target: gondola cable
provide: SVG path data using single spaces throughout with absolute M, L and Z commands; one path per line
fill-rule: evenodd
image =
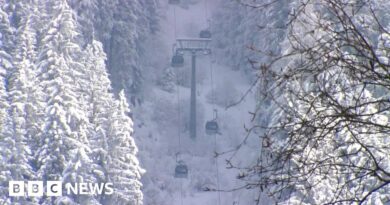
M 217 187 L 218 201 L 218 205 L 222 204 L 221 203 L 220 182 L 219 170 L 218 157 L 219 156 L 215 156 L 215 163 L 216 173 Z M 213 62 L 210 62 L 210 74 L 211 86 L 212 98 L 211 102 L 213 107 L 213 110 L 216 110 L 215 105 L 215 92 L 213 78 Z M 217 149 L 218 145 L 217 140 L 217 133 L 214 133 L 214 148 L 216 155 L 218 154 Z M 210 61 L 212 61 L 212 57 L 211 56 Z M 215 117 L 217 117 L 216 115 Z
M 178 118 L 178 149 L 180 154 L 182 150 L 181 133 L 180 127 L 181 117 L 180 96 L 180 88 L 178 82 L 179 84 L 179 77 L 177 72 L 176 75 L 176 90 L 177 100 Z M 176 12 L 176 8 L 174 5 L 173 9 L 174 25 L 174 37 L 176 41 L 177 35 L 177 21 Z M 180 204 L 183 205 L 183 183 L 181 179 L 180 182 Z M 176 157 L 176 161 L 177 163 L 177 159 Z M 175 171 L 176 173 L 176 168 Z
M 217 149 L 218 145 L 217 140 L 217 134 L 219 133 L 214 133 L 214 152 L 216 153 L 215 160 L 216 179 L 217 183 L 217 189 L 218 205 L 221 205 L 221 199 L 220 180 L 219 171 L 218 154 Z M 210 57 L 210 77 L 211 85 L 212 99 L 211 101 L 213 109 L 215 112 L 215 121 L 217 117 L 215 102 L 215 98 L 216 96 L 214 86 L 213 64 L 213 56 L 211 52 Z M 208 4 L 207 0 L 204 0 L 205 10 L 205 18 L 208 24 L 208 29 L 211 29 L 211 24 L 208 15 Z
M 173 47 L 172 52 L 173 58 L 172 56 L 171 66 L 176 68 L 183 67 L 184 65 L 184 59 L 183 55 L 179 54 L 176 49 L 176 42 Z M 176 7 L 173 8 L 174 22 L 174 38 L 175 42 L 177 38 L 177 24 L 176 11 Z

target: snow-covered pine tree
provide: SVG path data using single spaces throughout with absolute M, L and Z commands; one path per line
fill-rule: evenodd
M 110 0 L 112 1 L 104 0 L 97 1 L 94 4 L 94 0 L 90 0 L 90 3 L 83 3 L 84 1 L 80 1 L 71 0 L 71 6 L 75 9 L 78 14 L 79 12 L 79 18 L 90 18 L 85 14 L 90 13 L 94 13 L 95 18 L 93 19 L 94 31 L 94 38 L 102 42 L 104 46 L 105 52 L 108 53 L 109 45 L 110 40 L 111 36 L 110 34 L 114 23 L 114 14 L 116 10 L 116 7 L 118 4 L 117 0 Z M 82 8 L 78 4 L 82 4 L 84 7 L 83 9 L 89 11 L 78 11 Z M 83 27 L 83 22 L 88 22 L 89 20 L 80 19 L 81 24 Z M 96 4 L 97 8 L 94 7 Z M 98 9 L 95 11 L 93 10 Z
M 314 1 L 305 5 L 298 1 L 293 3 L 295 10 L 285 50 L 286 57 L 277 66 L 265 66 L 262 70 L 277 78 L 272 78 L 273 91 L 267 93 L 279 108 L 274 112 L 272 126 L 264 135 L 271 136 L 271 150 L 266 159 L 257 164 L 260 168 L 258 172 L 252 172 L 249 177 L 255 177 L 261 189 L 268 187 L 269 194 L 275 196 L 275 201 L 282 201 L 286 204 L 341 204 L 348 203 L 371 204 L 385 204 L 389 196 L 389 171 L 388 166 L 390 159 L 388 155 L 389 140 L 388 111 L 388 60 L 386 54 L 388 49 L 386 31 L 387 25 L 379 25 L 374 16 L 389 9 L 379 1 Z
M 38 174 L 38 178 L 45 180 L 66 180 L 73 182 L 78 176 L 83 177 L 74 169 L 67 168 L 69 161 L 77 162 L 78 160 L 89 161 L 85 159 L 77 159 L 77 157 L 85 157 L 81 153 L 88 152 L 89 148 L 87 144 L 88 128 L 88 120 L 85 108 L 88 103 L 83 100 L 83 96 L 81 92 L 81 85 L 85 85 L 85 77 L 83 73 L 84 65 L 80 62 L 83 54 L 75 38 L 80 34 L 77 31 L 73 13 L 65 0 L 52 2 L 53 7 L 49 8 L 54 15 L 46 30 L 41 43 L 42 47 L 38 56 L 38 63 L 40 84 L 45 94 L 45 102 L 47 102 L 45 113 L 45 118 L 40 137 L 40 146 L 36 155 L 39 167 Z M 55 198 L 46 198 L 44 203 L 49 204 L 54 203 Z
M 143 174 L 144 170 L 140 168 L 138 160 L 136 157 L 138 151 L 133 138 L 133 125 L 132 121 L 128 115 L 130 110 L 129 110 L 124 91 L 121 91 L 119 95 L 119 100 L 115 104 L 114 110 L 109 111 L 110 115 L 108 119 L 109 127 L 107 131 L 107 142 L 110 152 L 108 152 L 108 175 L 109 179 L 114 185 L 114 189 L 115 191 L 113 195 L 109 197 L 106 204 L 116 204 L 125 205 L 127 204 L 142 205 L 143 196 L 141 190 L 142 185 L 140 181 L 141 175 Z
M 288 16 L 290 7 L 290 1 L 284 0 L 273 1 L 271 0 L 256 0 L 252 1 L 223 1 L 217 11 L 211 26 L 214 41 L 213 42 L 215 48 L 215 54 L 220 62 L 238 70 L 239 69 L 243 70 L 248 73 L 248 76 L 252 78 L 253 74 L 253 67 L 270 60 L 281 53 L 281 48 L 280 43 L 284 41 L 286 35 L 287 29 Z M 263 7 L 260 5 L 267 5 L 269 6 Z
M 23 72 L 26 79 L 23 84 L 26 94 L 26 98 L 24 110 L 26 122 L 26 135 L 29 141 L 29 145 L 32 151 L 36 150 L 39 141 L 38 136 L 41 131 L 40 129 L 43 122 L 43 111 L 46 104 L 43 100 L 42 88 L 38 86 L 39 82 L 37 78 L 37 67 L 35 63 L 37 57 L 38 45 L 38 30 L 41 26 L 40 15 L 38 8 L 38 2 L 33 0 L 31 1 L 26 1 L 22 4 L 24 16 L 20 16 L 20 24 L 17 33 L 16 43 L 17 47 L 15 53 L 17 63 L 16 64 L 17 68 L 19 66 Z
M 12 13 L 11 12 L 12 4 L 7 3 L 9 2 L 4 2 L 4 5 L 1 5 L 3 14 L 1 14 L 2 18 L 0 23 L 1 37 L 2 38 L 1 45 L 3 50 L 9 53 L 12 53 L 15 46 L 14 37 L 15 28 L 12 25 L 11 21 L 10 21 Z
M 1 48 L 0 53 L 0 146 L 6 148 L 0 150 L 2 162 L 8 163 L 0 163 L 0 178 L 3 183 L 13 179 L 62 180 L 66 182 L 114 182 L 117 190 L 115 196 L 72 196 L 45 198 L 26 201 L 31 198 L 15 198 L 11 200 L 8 196 L 8 184 L 0 183 L 0 203 L 33 203 L 46 204 L 71 203 L 86 204 L 110 204 L 115 201 L 124 204 L 133 203 L 142 204 L 140 177 L 142 171 L 135 156 L 137 149 L 132 138 L 132 123 L 127 114 L 128 105 L 122 92 L 120 101 L 116 100 L 111 92 L 110 82 L 105 67 L 105 55 L 101 44 L 95 40 L 87 41 L 88 37 L 81 38 L 76 25 L 75 16 L 65 0 L 29 1 L 17 1 L 4 2 L 7 12 L 0 11 Z M 97 19 L 91 17 L 94 11 L 78 17 L 91 21 L 86 23 L 79 19 L 82 24 L 88 25 L 82 32 L 89 33 L 90 23 Z M 82 10 L 89 7 L 96 9 L 97 1 L 75 2 Z M 133 25 L 142 26 L 145 19 L 129 23 Z M 137 15 L 142 15 L 142 9 L 138 8 Z M 87 46 L 84 52 L 79 45 Z M 116 9 L 112 8 L 111 12 L 112 18 Z M 112 2 L 105 1 L 105 5 L 112 5 Z M 121 7 L 115 1 L 114 7 Z M 117 151 L 111 153 L 112 148 Z
M 94 37 L 103 43 L 105 52 L 107 53 L 107 65 L 114 90 L 117 92 L 122 89 L 131 94 L 133 97 L 142 98 L 143 81 L 142 58 L 149 58 L 143 56 L 144 52 L 143 43 L 158 30 L 158 2 L 155 0 L 140 1 L 118 0 L 103 0 L 101 1 L 87 0 L 81 1 L 70 1 L 72 6 L 78 13 L 78 20 L 84 28 L 82 32 L 91 30 L 89 25 L 94 24 Z M 91 39 L 87 38 L 88 44 Z M 93 14 L 94 18 L 90 19 Z
M 9 44 L 9 37 L 12 33 L 7 14 L 0 7 L 0 74 L 0 148 L 1 146 L 0 153 L 0 203 L 4 204 L 11 203 L 11 199 L 8 197 L 8 181 L 12 179 L 12 174 L 9 168 L 8 163 L 10 159 L 13 152 L 14 145 L 12 135 L 12 131 L 9 126 L 10 121 L 11 123 L 10 117 L 8 113 L 9 105 L 8 101 L 7 82 L 8 82 L 7 77 L 8 72 L 12 69 L 12 56 L 7 51 L 7 47 Z
M 161 81 L 160 79 L 160 84 L 162 89 L 168 92 L 174 92 L 175 88 L 176 76 L 172 67 L 167 67 L 164 72 Z
M 143 0 L 145 1 L 140 1 L 141 7 L 143 10 L 136 16 L 141 16 L 141 20 L 138 21 L 138 27 L 144 29 L 143 34 L 146 34 L 150 32 L 154 35 L 159 29 L 159 17 L 160 17 L 158 12 L 159 5 L 159 1 L 157 0 Z M 145 38 L 149 35 L 139 35 Z M 148 26 L 145 26 L 145 22 L 146 24 Z
M 91 157 L 91 149 L 86 149 L 82 147 L 77 149 L 76 153 L 69 162 L 66 167 L 64 171 L 64 177 L 63 175 L 64 180 L 68 183 L 80 183 L 80 182 L 93 184 L 102 182 L 97 177 L 101 177 L 99 175 L 96 177 L 96 173 L 102 169 L 99 166 L 95 164 Z M 74 195 L 69 195 L 56 199 L 55 203 L 57 204 L 66 203 L 70 201 L 80 204 L 97 205 L 101 205 L 100 201 L 100 196 L 90 195 L 81 195 L 78 194 Z
M 29 181 L 36 179 L 35 174 L 35 164 L 33 156 L 33 152 L 37 147 L 37 140 L 36 136 L 39 131 L 40 118 L 38 113 L 42 108 L 37 98 L 37 90 L 39 90 L 35 77 L 35 67 L 33 63 L 35 56 L 35 32 L 31 27 L 31 18 L 27 11 L 26 16 L 19 16 L 19 28 L 16 32 L 14 58 L 14 66 L 9 75 L 8 86 L 9 94 L 9 106 L 8 111 L 10 122 L 8 123 L 9 139 L 13 141 L 13 147 L 9 159 L 6 163 L 11 174 L 13 180 Z M 21 198 L 13 201 L 13 203 L 37 203 L 38 198 Z
M 90 122 L 94 124 L 94 126 L 101 126 L 106 123 L 101 121 L 107 118 L 107 109 L 110 107 L 114 100 L 111 87 L 111 83 L 109 79 L 105 64 L 106 56 L 103 50 L 103 46 L 100 42 L 93 40 L 92 43 L 87 46 L 85 51 L 86 53 L 86 58 L 84 59 L 85 69 L 88 76 L 88 85 L 84 85 L 84 91 L 88 97 L 90 107 L 88 108 L 89 112 L 88 114 Z
M 138 85 L 142 79 L 142 76 L 136 76 L 142 72 L 138 72 L 139 67 L 137 59 L 139 58 L 137 40 L 140 36 L 137 32 L 137 18 L 136 13 L 140 10 L 138 1 L 119 1 L 116 7 L 116 11 L 113 17 L 113 26 L 110 32 L 110 39 L 109 46 L 106 50 L 108 57 L 108 66 L 110 71 L 114 89 L 131 89 L 133 93 L 138 91 Z
M 93 162 L 90 167 L 96 183 L 104 183 L 108 182 L 107 163 L 107 155 L 109 151 L 106 136 L 106 131 L 108 128 L 108 124 L 107 120 L 109 108 L 115 104 L 115 100 L 113 95 L 111 92 L 110 80 L 109 80 L 105 65 L 105 61 L 106 57 L 101 43 L 94 40 L 86 48 L 88 58 L 85 59 L 85 67 L 88 72 L 89 80 L 89 85 L 85 87 L 85 91 L 89 97 L 89 105 L 88 114 L 89 120 L 93 127 L 89 141 L 90 143 L 91 151 L 90 155 Z M 102 203 L 107 199 L 105 195 L 104 195 L 95 199 Z
M 69 4 L 77 14 L 77 22 L 81 25 L 80 28 L 82 36 L 84 40 L 83 44 L 86 45 L 92 43 L 92 40 L 96 38 L 95 29 L 94 25 L 96 21 L 97 18 L 101 18 L 99 15 L 98 1 L 94 0 L 68 0 Z
M 105 55 L 101 43 L 93 40 L 92 43 L 86 47 L 85 67 L 88 74 L 89 84 L 85 86 L 83 91 L 88 97 L 89 104 L 88 113 L 89 121 L 92 123 L 93 131 L 89 140 L 92 151 L 90 154 L 92 161 L 88 166 L 92 172 L 95 182 L 99 183 L 112 182 L 116 184 L 115 188 L 115 196 L 104 196 L 96 197 L 96 200 L 103 204 L 109 204 L 114 203 L 125 204 L 135 202 L 134 198 L 139 200 L 137 203 L 141 204 L 142 196 L 137 188 L 140 184 L 138 175 L 141 169 L 138 166 L 138 161 L 134 158 L 127 158 L 136 154 L 136 148 L 131 137 L 132 129 L 132 124 L 130 119 L 127 115 L 128 111 L 127 104 L 122 92 L 120 98 L 122 103 L 115 99 L 112 93 L 108 74 L 105 68 Z
M 9 39 L 12 35 L 12 29 L 9 22 L 7 13 L 5 13 L 0 7 L 0 61 L 1 65 L 0 76 L 1 78 L 0 83 L 0 96 L 1 94 L 0 101 L 1 102 L 0 109 L 1 112 L 0 117 L 0 128 L 4 127 L 2 125 L 4 120 L 7 107 L 6 105 L 8 104 L 7 99 L 7 81 L 8 83 L 7 75 L 9 71 L 13 68 L 12 61 L 13 61 L 12 56 L 9 52 L 10 50 L 8 46 L 13 42 Z
M 85 52 L 86 52 L 85 58 L 84 60 L 85 68 L 88 78 L 88 85 L 85 85 L 83 91 L 87 97 L 89 107 L 88 108 L 88 117 L 92 127 L 90 133 L 89 142 L 91 150 L 88 154 L 91 160 L 87 166 L 90 171 L 90 176 L 94 179 L 94 183 L 104 183 L 108 182 L 108 167 L 107 156 L 110 150 L 107 140 L 107 131 L 109 128 L 108 118 L 110 111 L 115 109 L 116 100 L 111 92 L 110 80 L 109 80 L 105 65 L 105 61 L 106 57 L 100 42 L 93 40 L 91 44 L 87 45 Z M 100 202 L 101 203 L 106 204 L 107 198 L 105 195 L 94 197 L 94 203 Z

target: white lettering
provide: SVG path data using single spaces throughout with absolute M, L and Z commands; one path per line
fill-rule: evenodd
M 65 186 L 66 190 L 67 190 L 67 194 L 69 195 L 73 194 L 77 195 L 78 193 L 78 188 L 77 184 L 74 184 L 74 187 L 71 183 L 67 183 Z
M 103 183 L 89 183 L 90 194 L 97 195 L 102 195 L 105 184 Z
M 85 195 L 89 194 L 88 189 L 88 184 L 86 183 L 79 183 L 79 192 L 80 190 L 79 194 L 81 195 Z
M 113 184 L 111 183 L 106 183 L 105 186 L 105 193 L 106 195 L 110 195 L 114 193 L 113 186 Z

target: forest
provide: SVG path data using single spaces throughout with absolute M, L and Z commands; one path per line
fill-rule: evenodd
M 0 0 L 0 205 L 192 205 L 343 204 L 390 205 L 390 96 L 387 92 L 390 88 L 390 1 L 383 0 L 27 0 Z M 11 196 L 11 183 L 17 181 L 42 181 L 46 190 L 53 181 L 64 183 L 63 192 L 60 196 L 23 194 L 19 196 Z M 104 185 L 102 194 L 76 192 L 68 192 L 66 184 Z

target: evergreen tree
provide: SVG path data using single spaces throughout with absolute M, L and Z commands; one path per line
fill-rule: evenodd
M 385 4 L 376 5 L 379 1 L 351 1 L 347 2 L 327 0 L 325 1 L 314 1 L 304 5 L 299 2 L 292 2 L 293 12 L 288 39 L 286 39 L 284 51 L 285 57 L 281 60 L 262 67 L 263 81 L 270 75 L 269 87 L 262 88 L 266 90 L 270 88 L 266 93 L 277 108 L 273 113 L 270 124 L 271 128 L 265 130 L 264 137 L 270 139 L 269 147 L 262 149 L 262 158 L 253 167 L 260 167 L 258 171 L 248 170 L 246 179 L 255 179 L 261 191 L 268 186 L 269 195 L 276 196 L 275 201 L 285 204 L 348 204 L 352 203 L 367 204 L 385 204 L 389 196 L 389 184 L 388 129 L 388 72 L 387 45 L 388 37 L 373 16 L 388 9 Z
M 14 141 L 12 138 L 12 131 L 9 125 L 11 121 L 8 111 L 9 107 L 8 99 L 7 84 L 7 77 L 8 71 L 12 69 L 12 57 L 7 51 L 8 41 L 7 37 L 11 34 L 11 28 L 8 20 L 8 16 L 0 7 L 0 74 L 0 148 L 1 146 L 0 153 L 1 160 L 0 165 L 0 203 L 11 203 L 11 199 L 7 197 L 8 189 L 8 181 L 12 180 L 12 173 L 8 164 L 9 160 L 11 160 L 11 156 L 14 152 Z
M 69 4 L 77 14 L 77 22 L 81 25 L 80 28 L 83 40 L 85 45 L 92 43 L 92 40 L 96 38 L 95 29 L 94 25 L 97 18 L 101 17 L 99 15 L 98 1 L 94 0 L 69 0 Z
M 174 91 L 175 87 L 176 75 L 171 67 L 169 67 L 164 71 L 161 81 L 160 79 L 160 84 L 163 90 L 167 91 L 172 93 Z
M 138 27 L 145 30 L 143 30 L 143 34 L 146 34 L 150 32 L 154 34 L 158 32 L 160 28 L 159 23 L 159 12 L 158 14 L 159 2 L 156 0 L 147 0 L 143 1 L 141 0 L 140 2 L 142 10 L 142 13 L 138 13 L 137 16 L 140 16 L 142 20 L 139 20 Z M 149 36 L 147 35 L 139 35 L 142 36 Z M 147 26 L 144 25 L 146 24 Z
M 110 111 L 110 115 L 108 119 L 109 127 L 107 131 L 107 143 L 110 150 L 111 150 L 108 154 L 108 173 L 109 179 L 114 185 L 114 190 L 116 190 L 113 196 L 109 197 L 109 204 L 118 204 L 122 205 L 129 204 L 136 204 L 141 205 L 143 196 L 141 190 L 141 186 L 140 179 L 141 175 L 144 171 L 140 168 L 138 160 L 135 156 L 138 151 L 133 138 L 132 120 L 128 116 L 129 110 L 123 90 L 119 95 L 119 100 L 116 104 L 115 109 Z
M 124 89 L 133 96 L 140 99 L 142 97 L 143 79 L 142 58 L 148 58 L 144 54 L 144 49 L 142 44 L 153 34 L 157 32 L 158 28 L 158 2 L 155 0 L 140 1 L 142 0 L 133 1 L 125 0 L 103 0 L 99 1 L 89 0 L 71 1 L 71 5 L 77 12 L 79 17 L 78 20 L 83 27 L 83 32 L 87 35 L 91 35 L 91 30 L 93 30 L 94 37 L 103 43 L 105 52 L 107 53 L 107 65 L 114 90 L 117 91 Z M 91 38 L 87 37 L 86 43 L 90 42 Z M 91 29 L 91 24 L 95 26 Z
M 217 10 L 215 19 L 212 23 L 213 42 L 217 59 L 222 63 L 230 66 L 234 69 L 245 71 L 251 79 L 253 75 L 253 67 L 259 64 L 268 62 L 281 53 L 281 44 L 285 39 L 287 31 L 288 16 L 290 8 L 290 1 L 282 0 L 275 1 L 269 0 L 256 0 L 247 3 L 253 7 L 245 5 L 246 1 L 225 1 L 221 2 L 221 8 Z M 269 4 L 269 6 L 264 7 L 258 6 Z
M 42 108 L 36 97 L 36 81 L 34 81 L 35 74 L 34 73 L 35 69 L 32 62 L 35 56 L 34 45 L 35 47 L 35 39 L 34 32 L 30 27 L 30 16 L 20 16 L 20 26 L 16 34 L 16 42 L 14 58 L 14 67 L 10 73 L 8 82 L 9 98 L 8 96 L 9 104 L 8 113 L 10 118 L 9 125 L 9 140 L 12 141 L 13 149 L 7 162 L 8 170 L 12 173 L 12 180 L 29 181 L 36 179 L 35 174 L 35 170 L 33 156 L 33 151 L 36 149 L 37 141 L 35 137 L 38 132 L 39 121 L 38 114 L 38 110 Z M 21 198 L 18 203 L 24 204 L 30 201 L 37 202 L 37 198 Z
M 77 153 L 83 153 L 87 151 L 88 120 L 85 111 L 85 107 L 87 103 L 83 101 L 80 86 L 84 84 L 83 71 L 83 66 L 80 61 L 82 58 L 82 53 L 79 46 L 76 41 L 78 34 L 73 14 L 66 1 L 56 1 L 52 9 L 56 10 L 55 15 L 50 23 L 42 40 L 43 47 L 38 56 L 38 62 L 40 85 L 46 95 L 45 100 L 47 104 L 45 111 L 45 116 L 43 127 L 44 132 L 40 133 L 40 146 L 37 153 L 37 159 L 39 164 L 38 177 L 44 180 L 71 180 L 66 176 L 74 176 L 74 169 L 66 169 L 68 166 L 67 162 L 72 160 L 77 162 L 77 157 L 85 156 Z M 45 203 L 50 204 L 55 199 L 46 199 Z
M 69 1 L 78 13 L 77 21 L 66 0 L 26 1 L 12 0 L 2 2 L 5 12 L 0 9 L 0 160 L 0 203 L 9 204 L 92 204 L 96 205 L 114 203 L 125 204 L 142 203 L 140 176 L 143 171 L 135 157 L 137 150 L 132 137 L 132 123 L 128 115 L 128 105 L 122 92 L 119 101 L 114 98 L 105 65 L 106 57 L 101 43 L 93 40 L 95 27 L 105 17 L 98 14 L 106 14 L 112 17 L 107 19 L 110 36 L 115 22 L 117 30 L 122 25 L 126 29 L 140 27 L 146 20 L 145 16 L 140 20 L 135 15 L 143 15 L 144 11 L 152 12 L 153 8 L 140 8 L 141 2 L 126 2 L 126 8 L 134 8 L 134 13 L 127 17 L 125 10 L 121 10 L 120 15 L 113 15 L 123 2 L 95 1 Z M 114 182 L 116 191 L 114 196 L 88 196 L 72 195 L 61 197 L 30 197 L 12 198 L 8 197 L 8 180 L 21 180 L 25 181 L 34 180 L 60 180 L 64 182 L 76 182 L 99 183 Z M 115 37 L 117 42 L 131 40 L 132 46 L 140 46 L 135 43 L 136 35 L 127 38 Z M 99 30 L 96 35 L 106 39 L 105 33 Z M 102 9 L 97 6 L 102 3 L 108 7 Z M 78 22 L 82 27 L 82 33 L 78 32 Z M 125 20 L 131 20 L 127 26 Z M 115 21 L 120 16 L 120 23 Z M 127 35 L 122 31 L 121 36 Z
M 93 125 L 89 141 L 91 150 L 90 155 L 92 162 L 89 166 L 95 179 L 95 183 L 104 183 L 108 182 L 108 166 L 107 157 L 110 150 L 107 140 L 108 121 L 109 111 L 112 110 L 115 105 L 115 100 L 113 95 L 111 92 L 110 80 L 109 80 L 105 65 L 105 61 L 106 57 L 100 42 L 92 41 L 92 43 L 86 47 L 87 58 L 84 60 L 86 70 L 88 74 L 89 84 L 84 87 L 86 88 L 84 91 L 88 97 L 89 105 L 88 112 L 89 122 Z M 103 202 L 107 199 L 104 195 L 96 198 L 97 201 Z

